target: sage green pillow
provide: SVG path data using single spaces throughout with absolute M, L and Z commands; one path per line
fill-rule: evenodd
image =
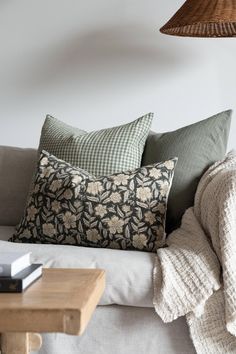
M 199 181 L 202 175 L 210 165 L 224 157 L 226 152 L 231 120 L 232 111 L 228 110 L 196 123 L 182 128 L 175 131 L 159 134 L 152 132 L 148 136 L 143 156 L 142 165 L 144 166 L 170 159 L 174 156 L 178 157 L 178 162 L 175 171 L 173 182 L 168 201 L 166 229 L 168 233 L 180 225 L 182 216 L 187 208 L 193 205 L 195 192 Z
M 101 176 L 115 173 L 140 167 L 143 152 L 145 144 L 150 128 L 154 114 L 150 113 L 130 123 L 112 128 L 95 131 L 88 133 L 79 129 L 68 125 L 48 115 L 43 125 L 38 152 L 45 150 L 57 157 L 96 176 Z

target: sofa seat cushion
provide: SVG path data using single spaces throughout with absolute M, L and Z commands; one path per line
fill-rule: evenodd
M 106 270 L 106 288 L 99 305 L 108 305 L 115 304 L 142 307 L 153 307 L 152 301 L 153 299 L 153 287 L 152 274 L 155 257 L 155 253 L 134 251 L 125 251 L 109 249 L 102 249 L 61 245 L 39 244 L 22 244 L 0 241 L 0 247 L 1 251 L 21 251 L 32 252 L 31 261 L 37 263 L 43 263 L 44 267 L 61 268 L 100 268 Z M 11 236 L 14 231 L 14 227 L 0 227 L 0 240 L 5 240 Z

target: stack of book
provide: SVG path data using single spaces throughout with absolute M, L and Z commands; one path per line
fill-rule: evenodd
M 10 252 L 0 252 L 0 292 L 11 292 L 18 293 L 22 292 L 34 282 L 42 275 L 42 264 L 31 264 L 30 259 L 30 253 Z

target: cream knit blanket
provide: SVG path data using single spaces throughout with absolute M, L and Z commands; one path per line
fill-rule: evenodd
M 154 271 L 154 304 L 156 311 L 164 322 L 170 322 L 181 316 L 186 315 L 193 343 L 198 354 L 236 353 L 236 153 L 231 153 L 222 161 L 216 163 L 208 169 L 201 179 L 196 193 L 194 207 L 187 210 L 183 217 L 181 227 L 169 235 L 166 248 L 158 249 Z

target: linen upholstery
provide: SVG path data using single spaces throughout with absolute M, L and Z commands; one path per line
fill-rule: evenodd
M 85 332 L 82 336 L 71 336 L 58 333 L 42 334 L 43 344 L 39 352 L 33 354 L 65 354 L 65 347 L 67 353 L 74 354 L 82 353 L 87 354 L 95 353 L 104 354 L 108 353 L 117 354 L 167 354 L 195 354 L 188 331 L 185 319 L 181 318 L 169 324 L 164 324 L 154 311 L 152 302 L 153 294 L 152 272 L 155 257 L 154 253 L 131 251 L 122 252 L 117 250 L 55 245 L 21 244 L 0 241 L 0 249 L 7 251 L 21 251 L 32 252 L 31 262 L 42 262 L 45 267 L 96 268 L 106 269 L 106 287 L 100 303 L 92 317 Z M 0 227 L 0 240 L 13 233 L 14 227 Z
M 102 297 L 99 303 L 101 305 L 109 305 L 116 304 L 128 306 L 153 307 L 153 287 L 152 274 L 155 257 L 155 253 L 134 251 L 124 251 L 108 249 L 63 245 L 39 244 L 25 244 L 0 241 L 0 249 L 4 252 L 31 252 L 31 261 L 34 263 L 42 263 L 45 268 L 98 268 L 106 270 L 106 287 Z M 15 228 L 11 227 L 6 230 L 6 228 L 0 227 L 0 239 L 13 232 Z
M 14 147 L 0 146 L 0 221 L 0 225 L 16 225 L 20 220 L 23 214 L 26 201 L 36 162 L 37 151 L 33 149 L 26 149 Z
M 65 354 L 65 347 L 68 354 L 131 354 L 196 354 L 190 339 L 187 326 L 184 318 L 179 319 L 169 324 L 164 324 L 161 320 L 155 313 L 153 309 L 147 309 L 135 307 L 127 307 L 112 305 L 114 306 L 99 306 L 96 310 L 87 328 L 82 336 L 70 336 L 58 333 L 52 334 L 43 334 L 43 344 L 41 349 L 37 354 Z
M 183 214 L 186 209 L 193 205 L 194 197 L 198 183 L 200 178 L 207 168 L 215 162 L 224 158 L 226 152 L 231 120 L 232 111 L 230 110 L 215 115 L 209 118 L 171 132 L 167 132 L 162 134 L 157 134 L 153 132 L 148 136 L 143 156 L 142 165 L 148 165 L 160 161 L 165 161 L 174 156 L 178 157 L 178 163 L 175 170 L 175 174 L 168 202 L 167 217 L 167 233 L 179 226 Z
M 63 160 L 83 169 L 96 176 L 108 175 L 110 174 L 140 167 L 143 151 L 148 133 L 152 122 L 153 114 L 150 113 L 130 123 L 115 127 L 87 133 L 76 128 L 70 126 L 48 115 L 43 125 L 38 152 L 45 150 Z

